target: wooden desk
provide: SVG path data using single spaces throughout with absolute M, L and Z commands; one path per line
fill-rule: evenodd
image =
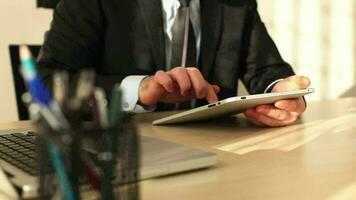
M 201 171 L 145 181 L 141 185 L 142 199 L 147 200 L 174 200 L 191 199 L 200 200 L 227 199 L 231 200 L 246 199 L 356 199 L 356 98 L 310 103 L 307 111 L 299 122 L 291 126 L 280 128 L 258 128 L 249 123 L 243 116 L 210 122 L 182 125 L 156 127 L 149 123 L 163 114 L 146 114 L 139 117 L 141 123 L 140 130 L 142 134 L 153 137 L 189 146 L 208 150 L 217 153 L 220 161 L 216 167 Z
M 141 189 L 141 200 L 183 200 L 191 199 L 197 200 L 202 199 L 206 200 L 225 199 L 231 200 L 244 199 L 356 199 L 356 97 L 342 100 L 309 103 L 307 111 L 300 121 L 291 126 L 280 128 L 262 128 L 256 127 L 250 123 L 242 116 L 233 117 L 207 122 L 170 126 L 152 126 L 151 121 L 169 113 L 155 113 L 138 115 L 140 134 L 214 152 L 219 156 L 219 164 L 209 169 L 143 181 L 140 185 Z M 7 129 L 14 125 L 25 127 L 29 122 L 18 122 L 14 124 L 0 125 L 0 129 Z

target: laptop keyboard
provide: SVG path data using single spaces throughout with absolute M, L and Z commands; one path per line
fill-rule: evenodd
M 31 175 L 38 175 L 38 163 L 36 143 L 36 138 L 33 132 L 29 132 L 25 133 L 15 133 L 4 135 L 0 135 L 0 159 L 1 159 L 9 163 L 27 173 Z

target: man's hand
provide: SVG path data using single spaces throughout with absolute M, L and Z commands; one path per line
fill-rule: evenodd
M 151 105 L 155 104 L 159 102 L 166 103 L 180 103 L 195 98 L 202 99 L 206 99 L 210 103 L 218 101 L 217 93 L 219 92 L 220 88 L 216 85 L 212 85 L 207 82 L 203 77 L 200 71 L 196 68 L 192 67 L 188 68 L 182 67 L 177 67 L 167 72 L 162 71 L 158 71 L 152 76 L 147 77 L 141 82 L 139 90 L 139 103 L 146 105 Z
M 261 105 L 256 107 L 252 109 L 248 109 L 244 112 L 245 116 L 255 124 L 259 126 L 265 126 L 276 127 L 289 125 L 296 121 L 301 114 L 305 111 L 306 107 L 305 103 L 302 97 L 296 99 L 282 100 L 275 102 L 274 105 Z M 295 90 L 302 89 L 309 87 L 310 81 L 307 77 L 299 76 L 291 76 L 279 82 L 273 87 L 272 92 L 279 92 Z

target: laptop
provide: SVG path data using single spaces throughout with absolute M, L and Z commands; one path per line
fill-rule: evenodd
M 139 178 L 140 180 L 183 172 L 211 167 L 217 163 L 217 156 L 213 153 L 191 148 L 168 142 L 149 137 L 142 136 L 140 137 L 141 147 L 141 153 L 139 173 Z M 37 171 L 36 158 L 35 133 L 27 130 L 16 130 L 12 131 L 0 132 L 0 166 L 8 177 L 19 193 L 20 198 L 25 199 L 30 199 L 38 197 L 38 175 Z

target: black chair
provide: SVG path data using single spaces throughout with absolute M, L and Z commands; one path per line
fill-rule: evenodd
M 19 49 L 19 45 L 10 45 L 9 48 L 10 56 L 11 60 L 12 72 L 14 83 L 15 88 L 16 100 L 18 111 L 19 120 L 27 120 L 29 119 L 29 115 L 26 107 L 22 101 L 21 97 L 22 95 L 26 90 L 26 88 L 24 82 L 22 78 L 19 70 L 20 64 Z M 41 46 L 37 45 L 29 45 L 29 47 L 34 57 L 37 57 L 39 53 Z
M 54 9 L 59 2 L 61 0 L 37 0 L 37 7 L 49 8 Z

